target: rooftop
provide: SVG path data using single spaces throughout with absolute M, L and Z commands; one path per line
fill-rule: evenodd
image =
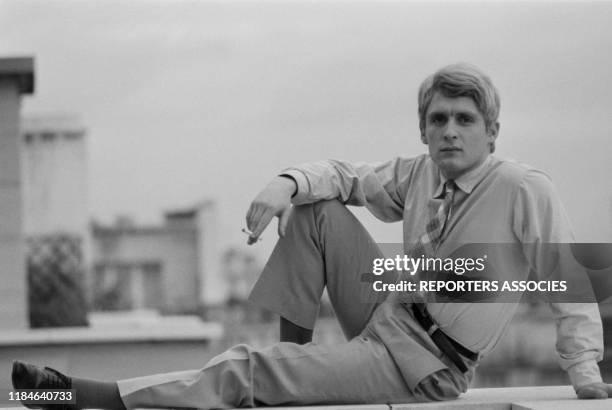
M 9 57 L 7 58 L 0 58 L 0 78 L 7 78 L 5 77 L 14 78 L 18 83 L 20 92 L 26 94 L 32 94 L 34 91 L 34 59 L 31 57 Z
M 25 115 L 22 119 L 22 132 L 27 133 L 58 132 L 65 132 L 83 134 L 87 131 L 83 125 L 78 115 L 72 113 L 58 112 L 53 113 L 42 113 Z

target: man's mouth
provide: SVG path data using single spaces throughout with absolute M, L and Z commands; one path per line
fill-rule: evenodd
M 462 151 L 462 149 L 458 147 L 442 147 L 441 149 L 440 147 L 440 152 L 455 152 Z

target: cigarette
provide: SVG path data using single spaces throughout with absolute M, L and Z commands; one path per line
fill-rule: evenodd
M 249 236 L 253 235 L 252 234 L 252 232 L 245 228 L 242 228 L 241 231 Z M 256 241 L 260 241 L 264 238 L 260 237 L 256 239 L 258 240 Z

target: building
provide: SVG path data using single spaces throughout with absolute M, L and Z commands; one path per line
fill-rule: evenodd
M 88 204 L 88 172 L 86 146 L 86 130 L 77 116 L 68 114 L 50 114 L 48 115 L 27 116 L 22 119 L 24 194 L 24 230 L 27 237 L 46 235 L 60 233 L 69 233 L 83 239 L 86 235 L 88 228 L 89 209 Z
M 167 213 L 164 224 L 157 226 L 137 226 L 125 218 L 119 218 L 113 226 L 90 224 L 90 210 L 88 204 L 88 176 L 87 131 L 77 116 L 69 114 L 28 115 L 22 119 L 22 151 L 24 226 L 28 270 L 38 278 L 30 287 L 43 293 L 57 283 L 45 284 L 52 277 L 69 280 L 68 288 L 78 288 L 90 310 L 127 310 L 149 308 L 168 313 L 194 312 L 201 307 L 222 304 L 226 298 L 226 283 L 221 276 L 214 232 L 216 219 L 214 202 L 204 202 L 188 210 Z M 56 301 L 43 301 L 40 311 L 53 311 L 49 306 Z M 69 312 L 59 312 L 59 316 L 67 317 Z M 41 296 L 35 296 L 37 303 L 41 301 Z
M 202 307 L 222 303 L 225 298 L 225 282 L 215 276 L 219 274 L 215 264 L 218 257 L 214 251 L 213 222 L 215 218 L 215 203 L 208 201 L 186 210 L 166 213 L 164 224 L 157 226 L 137 226 L 126 218 L 120 218 L 112 226 L 92 225 L 92 249 L 93 267 L 90 280 L 94 310 L 118 310 L 155 309 L 165 313 L 194 313 Z
M 86 325 L 86 299 L 84 294 L 85 274 L 88 263 L 88 222 L 89 214 L 87 189 L 88 185 L 86 145 L 86 130 L 77 117 L 69 114 L 48 114 L 24 117 L 21 124 L 22 142 L 23 207 L 26 263 L 28 274 L 29 315 L 31 327 L 66 326 Z
M 3 285 L 0 289 L 3 307 L 0 311 L 0 329 L 19 329 L 27 327 L 26 273 L 23 258 L 23 201 L 21 192 L 23 181 L 21 166 L 21 145 L 20 122 L 21 103 L 23 96 L 33 94 L 35 81 L 34 59 L 30 57 L 0 57 L 0 279 Z

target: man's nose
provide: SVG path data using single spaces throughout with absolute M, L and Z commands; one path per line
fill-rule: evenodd
M 458 138 L 458 130 L 457 125 L 454 120 L 453 121 L 452 119 L 447 122 L 446 127 L 444 130 L 444 138 L 448 140 L 450 140 Z

